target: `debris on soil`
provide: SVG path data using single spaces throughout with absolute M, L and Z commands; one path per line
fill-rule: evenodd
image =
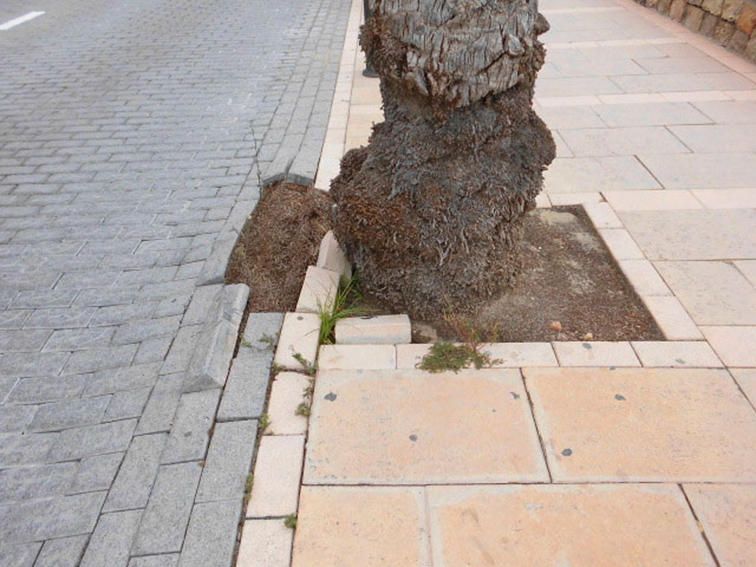
M 474 316 L 468 317 L 468 326 L 476 330 L 479 340 L 487 342 L 586 341 L 664 340 L 664 336 L 611 255 L 581 206 L 535 209 L 524 218 L 524 234 L 521 253 L 523 266 L 512 288 L 490 300 Z M 450 325 L 448 313 L 433 321 L 422 321 L 435 328 L 442 339 L 465 342 L 467 332 L 460 334 L 458 325 Z
M 278 183 L 265 188 L 261 198 L 245 226 L 233 252 L 226 275 L 226 283 L 245 283 L 250 289 L 248 308 L 250 312 L 287 312 L 295 309 L 307 267 L 316 263 L 320 243 L 327 231 L 331 229 L 331 199 L 327 193 L 314 188 L 288 183 Z

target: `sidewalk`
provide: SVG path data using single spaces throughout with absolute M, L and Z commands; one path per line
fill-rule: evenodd
M 490 345 L 499 368 L 432 375 L 413 369 L 428 346 L 405 344 L 321 346 L 306 446 L 295 446 L 273 474 L 303 479 L 296 510 L 296 489 L 287 489 L 298 517 L 293 547 L 293 567 L 341 565 L 431 566 L 536 565 L 756 565 L 756 290 L 756 136 L 756 67 L 654 12 L 626 0 L 548 0 L 540 4 L 553 29 L 545 36 L 549 55 L 537 86 L 537 110 L 552 129 L 559 149 L 538 206 L 582 204 L 664 332 L 667 342 L 525 343 Z M 381 120 L 377 81 L 361 77 L 362 56 L 346 50 L 345 57 L 355 57 L 351 92 L 335 103 L 317 184 L 326 189 L 344 149 L 366 143 L 372 122 Z M 244 531 L 259 533 L 265 521 L 250 513 Z M 263 469 L 254 481 L 272 486 Z

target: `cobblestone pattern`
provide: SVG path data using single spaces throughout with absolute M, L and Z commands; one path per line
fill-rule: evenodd
M 184 393 L 184 377 L 219 286 L 196 287 L 206 264 L 225 263 L 216 242 L 233 238 L 256 203 L 262 176 L 285 161 L 285 171 L 313 173 L 325 133 L 350 5 L 349 0 L 217 0 L 134 1 L 42 0 L 33 7 L 47 14 L 0 35 L 0 289 L 0 562 L 4 565 L 229 565 L 241 510 L 240 477 L 232 469 L 250 457 L 240 438 L 254 438 L 256 411 L 237 416 L 229 398 L 229 420 L 209 439 L 221 396 L 220 389 Z M 11 0 L 0 7 L 2 22 L 30 11 L 27 3 Z

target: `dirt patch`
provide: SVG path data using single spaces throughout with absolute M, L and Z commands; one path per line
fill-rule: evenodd
M 559 207 L 548 209 L 537 209 L 525 217 L 521 256 L 523 264 L 514 287 L 482 307 L 474 317 L 461 319 L 447 316 L 442 320 L 427 322 L 436 329 L 440 337 L 451 340 L 468 340 L 470 329 L 478 331 L 480 340 L 500 342 L 583 340 L 664 340 L 663 334 L 621 271 L 581 207 Z
M 332 202 L 327 193 L 314 188 L 288 183 L 278 183 L 265 188 L 261 198 L 245 226 L 233 252 L 226 275 L 226 283 L 244 283 L 250 287 L 248 310 L 252 312 L 281 312 L 294 311 L 307 267 L 316 263 L 320 242 L 331 226 L 330 213 Z

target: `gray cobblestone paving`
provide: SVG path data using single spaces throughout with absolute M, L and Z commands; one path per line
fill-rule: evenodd
M 218 415 L 219 390 L 184 393 L 184 379 L 220 286 L 197 286 L 220 281 L 229 247 L 257 201 L 261 180 L 283 174 L 301 181 L 313 176 L 327 124 L 350 4 L 350 0 L 173 0 L 66 0 L 7 0 L 0 4 L 0 23 L 36 9 L 47 14 L 0 34 L 0 479 L 0 562 L 4 565 L 184 565 L 227 564 L 233 550 L 245 476 L 245 464 L 254 449 L 242 441 L 246 435 L 253 444 L 260 393 L 236 397 L 243 402 L 215 441 L 209 437 Z

